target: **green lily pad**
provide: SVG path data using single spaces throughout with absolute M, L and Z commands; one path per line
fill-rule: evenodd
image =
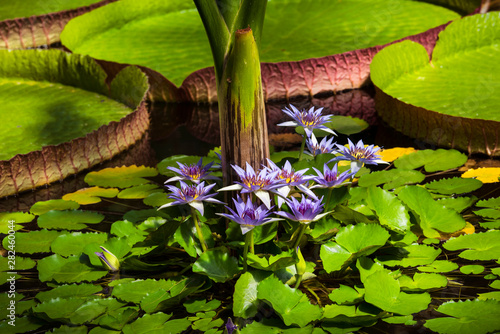
M 40 215 L 45 213 L 51 210 L 74 210 L 79 208 L 80 204 L 74 201 L 61 199 L 56 199 L 52 200 L 44 201 L 39 201 L 32 205 L 29 212 L 35 215 Z
M 5 234 L 9 233 L 9 231 L 15 231 L 23 228 L 22 224 L 27 223 L 32 221 L 36 217 L 33 215 L 28 213 L 18 212 L 14 212 L 12 213 L 0 213 L 0 233 Z
M 16 233 L 15 251 L 19 253 L 24 253 L 28 254 L 50 252 L 50 246 L 53 241 L 59 236 L 68 232 L 64 231 L 51 231 L 44 229 L 39 231 L 31 231 L 27 233 Z M 4 248 L 8 250 L 8 238 L 4 238 L 2 243 Z
M 476 206 L 480 207 L 495 208 L 500 208 L 500 197 L 495 197 L 497 198 L 490 198 L 485 200 L 481 200 L 476 203 Z
M 147 238 L 148 233 L 144 231 L 137 228 L 132 222 L 128 221 L 115 221 L 111 226 L 110 233 L 119 237 L 126 237 L 125 240 L 132 246 L 139 242 L 143 241 Z
M 467 249 L 459 254 L 460 257 L 470 260 L 494 260 L 500 258 L 500 230 L 490 230 L 483 233 L 478 233 L 467 235 L 463 235 L 449 240 L 443 245 L 445 249 L 453 251 L 463 249 Z
M 285 268 L 296 263 L 297 262 L 294 256 L 294 251 L 290 250 L 289 251 L 283 252 L 277 255 L 269 255 L 267 254 L 261 255 L 249 253 L 247 256 L 247 261 L 248 265 L 254 268 L 262 270 L 271 271 L 275 272 L 275 271 L 280 269 Z
M 63 230 L 61 229 L 72 230 L 79 230 L 83 229 L 88 226 L 84 224 L 98 224 L 104 219 L 104 215 L 93 212 L 78 210 L 56 211 L 52 210 L 39 216 L 37 222 L 39 227 L 43 228 L 52 229 L 56 229 Z
M 434 261 L 441 252 L 442 251 L 431 246 L 417 244 L 404 247 L 395 247 L 384 250 L 381 254 L 376 257 L 376 261 L 388 266 L 393 266 L 412 267 L 426 265 L 433 263 Z
M 500 66 L 496 56 L 500 33 L 500 15 L 497 11 L 465 17 L 454 21 L 441 32 L 433 52 L 431 62 L 425 49 L 422 45 L 409 41 L 400 42 L 384 49 L 374 57 L 370 67 L 372 81 L 383 93 L 376 95 L 377 110 L 383 119 L 398 130 L 409 136 L 424 140 L 433 144 L 493 155 L 499 155 L 500 151 L 496 149 L 496 134 L 500 127 L 500 118 L 496 112 L 500 103 L 500 95 L 493 93 L 500 88 Z M 457 77 L 461 84 L 457 87 Z
M 273 62 L 294 61 L 311 58 L 315 58 L 388 43 L 397 39 L 422 32 L 459 17 L 457 13 L 439 6 L 430 5 L 424 2 L 411 2 L 398 0 L 392 5 L 398 10 L 392 10 L 384 4 L 373 0 L 332 2 L 327 0 L 316 1 L 302 0 L 291 2 L 280 0 L 267 3 L 259 58 L 264 62 Z M 76 53 L 90 55 L 95 58 L 113 61 L 126 64 L 136 64 L 144 66 L 160 73 L 175 85 L 180 86 L 184 79 L 193 72 L 213 65 L 212 57 L 204 28 L 193 3 L 183 1 L 173 2 L 149 0 L 138 3 L 131 1 L 122 1 L 114 3 L 72 20 L 66 27 L 61 36 L 64 45 Z M 309 29 L 302 29 L 295 23 L 299 21 Z M 386 21 L 385 17 L 390 17 L 390 24 Z
M 386 171 L 378 171 L 363 175 L 359 178 L 358 182 L 359 186 L 364 187 L 376 186 L 379 185 L 384 184 L 383 189 L 387 190 L 396 188 L 403 185 L 409 184 L 420 183 L 425 179 L 425 175 L 419 172 L 414 170 L 395 169 L 391 169 Z
M 500 229 L 500 220 L 496 220 L 494 221 L 480 222 L 480 226 L 483 228 L 488 229 Z
M 139 313 L 139 307 L 123 307 L 118 309 L 111 312 L 107 312 L 106 314 L 99 318 L 99 324 L 104 327 L 113 329 L 119 331 L 123 328 L 126 324 L 131 322 L 138 317 Z
M 47 302 L 53 299 L 60 298 L 64 299 L 71 298 L 78 298 L 85 299 L 92 295 L 93 295 L 102 290 L 102 287 L 95 285 L 82 283 L 84 284 L 74 284 L 66 285 L 68 284 L 58 286 L 51 290 L 47 291 L 42 291 L 37 293 L 36 298 L 41 302 Z
M 451 301 L 443 304 L 437 308 L 437 311 L 449 316 L 427 320 L 424 325 L 427 328 L 438 333 L 449 334 L 484 334 L 500 330 L 500 319 L 498 315 L 500 312 L 500 301 L 492 300 L 467 300 L 457 302 Z
M 2 2 L 0 5 L 0 20 L 19 18 L 39 15 L 66 10 L 73 9 L 84 6 L 90 5 L 99 1 L 100 0 L 72 0 L 63 2 L 57 1 L 46 1 L 42 3 L 36 0 L 27 0 L 29 1 L 17 2 Z
M 94 281 L 106 275 L 108 272 L 103 270 L 97 271 L 81 262 L 79 256 L 72 256 L 65 258 L 57 254 L 53 254 L 38 261 L 37 268 L 39 272 L 39 276 L 40 280 L 45 282 L 53 280 L 59 283 L 75 283 L 85 281 Z
M 437 260 L 429 264 L 424 266 L 420 266 L 417 268 L 419 271 L 426 272 L 434 272 L 439 273 L 450 272 L 459 268 L 458 264 L 455 263 L 450 261 L 444 260 Z
M 478 299 L 480 300 L 493 299 L 499 301 L 500 301 L 500 291 L 492 291 L 494 292 L 489 292 L 481 294 L 478 294 Z
M 160 188 L 156 185 L 152 184 L 144 184 L 142 185 L 134 186 L 130 188 L 125 189 L 120 192 L 117 197 L 119 198 L 126 199 L 143 199 L 154 193 L 163 192 L 163 189 Z
M 258 289 L 258 298 L 264 300 L 269 303 L 282 319 L 287 326 L 294 324 L 298 325 L 300 327 L 304 327 L 310 322 L 322 318 L 322 311 L 319 306 L 310 304 L 307 296 L 297 289 L 293 289 L 282 283 L 278 278 L 271 276 L 260 282 Z
M 4 115 L 0 130 L 10 135 L 1 142 L 0 159 L 9 161 L 2 162 L 4 171 L 0 180 L 0 195 L 5 196 L 53 182 L 105 161 L 130 146 L 141 138 L 148 125 L 149 119 L 143 102 L 148 86 L 145 75 L 138 68 L 128 67 L 119 72 L 108 87 L 104 70 L 91 58 L 55 50 L 20 50 L 12 51 L 0 50 L 0 97 L 4 101 L 3 109 L 14 111 Z M 9 166 L 13 169 L 6 172 Z
M 499 219 L 500 217 L 500 209 L 480 209 L 482 210 L 477 210 L 473 211 L 476 215 L 487 218 L 494 219 Z
M 148 167 L 131 165 L 133 166 L 126 166 L 102 169 L 103 170 L 88 173 L 85 177 L 85 181 L 90 185 L 105 187 L 109 187 L 126 188 L 149 183 L 151 182 L 144 177 L 153 177 L 159 174 L 155 168 Z
M 480 265 L 465 265 L 461 267 L 460 268 L 460 272 L 462 272 L 464 274 L 479 274 L 483 272 L 485 270 L 484 266 Z
M 159 333 L 166 332 L 174 334 L 179 334 L 186 330 L 191 324 L 191 321 L 185 318 L 183 319 L 176 319 L 167 321 L 173 314 L 167 314 L 160 312 L 153 314 L 146 314 L 139 318 L 133 322 L 124 326 L 122 330 L 123 334 L 148 333 Z
M 255 316 L 258 312 L 258 307 L 260 303 L 259 299 L 257 297 L 259 283 L 270 275 L 270 273 L 265 273 L 256 271 L 254 272 L 246 272 L 240 276 L 235 285 L 233 297 L 233 314 L 237 317 L 250 318 Z
M 418 291 L 434 289 L 446 287 L 448 283 L 448 281 L 446 277 L 442 275 L 433 273 L 414 273 L 413 279 L 410 277 L 405 275 L 401 276 L 398 280 L 400 284 L 401 289 L 407 291 Z
M 399 169 L 414 169 L 424 167 L 426 172 L 432 172 L 448 170 L 462 166 L 467 160 L 467 156 L 464 154 L 456 150 L 450 150 L 439 149 L 435 150 L 419 150 L 402 156 L 395 160 L 394 163 L 395 167 Z
M 477 197 L 473 196 L 469 197 L 459 197 L 455 198 L 451 197 L 447 198 L 444 198 L 437 200 L 437 203 L 441 204 L 450 209 L 452 209 L 459 213 L 463 211 L 471 206 L 477 201 Z
M 208 302 L 204 299 L 202 300 L 191 300 L 184 303 L 183 304 L 183 305 L 189 313 L 203 312 L 216 310 L 221 304 L 221 301 L 214 299 Z
M 63 200 L 73 201 L 83 205 L 92 204 L 101 202 L 101 197 L 109 198 L 113 198 L 118 194 L 119 190 L 115 188 L 108 188 L 92 187 L 80 189 L 75 192 L 63 195 Z
M 229 250 L 225 247 L 220 247 L 218 248 L 210 249 L 200 255 L 199 259 L 193 264 L 193 272 L 197 272 L 208 276 L 214 281 L 219 283 L 224 282 L 232 278 L 240 272 L 237 259 L 229 254 Z
M 77 255 L 83 252 L 86 245 L 91 243 L 104 244 L 108 238 L 108 235 L 105 233 L 88 233 L 74 232 L 72 233 L 64 234 L 59 236 L 52 242 L 51 247 L 52 252 L 66 257 L 72 255 Z
M 346 285 L 340 284 L 339 288 L 332 291 L 328 296 L 331 300 L 337 304 L 342 305 L 351 305 L 356 304 L 363 300 L 364 292 L 363 288 L 356 287 L 352 288 L 352 287 Z
M 373 187 L 368 188 L 366 202 L 370 208 L 375 211 L 381 225 L 387 226 L 388 228 L 397 232 L 402 232 L 407 231 L 410 227 L 410 219 L 407 210 L 401 201 L 393 194 L 381 188 L 371 186 Z
M 440 233 L 438 232 L 452 233 L 462 229 L 466 224 L 465 220 L 456 211 L 447 208 L 441 205 L 437 202 L 433 200 L 429 192 L 423 188 L 416 186 L 407 186 L 399 192 L 398 197 L 401 200 L 419 217 L 419 225 L 422 230 L 424 235 L 429 238 L 440 238 Z
M 447 195 L 457 194 L 461 194 L 471 192 L 481 188 L 483 183 L 477 179 L 467 178 L 455 177 L 453 178 L 446 178 L 438 180 L 425 184 L 425 187 L 430 190 L 437 193 Z

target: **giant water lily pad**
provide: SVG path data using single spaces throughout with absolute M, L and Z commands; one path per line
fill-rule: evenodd
M 385 2 L 373 0 L 340 1 L 320 0 L 274 0 L 268 2 L 264 24 L 260 58 L 263 63 L 262 72 L 265 99 L 271 99 L 302 95 L 313 95 L 321 92 L 359 87 L 367 82 L 370 62 L 373 56 L 380 48 L 375 46 L 420 33 L 459 17 L 460 13 L 423 1 L 394 0 L 389 7 Z M 171 1 L 151 0 L 143 1 L 123 0 L 98 9 L 74 19 L 67 25 L 61 36 L 62 43 L 75 53 L 88 54 L 97 59 L 144 66 L 157 72 L 152 74 L 151 80 L 161 84 L 163 91 L 158 91 L 155 97 L 169 100 L 186 99 L 200 101 L 213 101 L 217 98 L 213 70 L 200 71 L 188 77 L 193 72 L 214 65 L 205 31 L 194 4 L 190 1 Z M 434 40 L 431 34 L 418 39 L 431 45 Z M 340 56 L 329 56 L 345 52 L 351 52 Z M 179 87 L 183 82 L 182 89 L 178 91 L 175 86 Z M 165 77 L 172 83 L 167 83 Z
M 44 1 L 32 0 L 26 0 L 24 1 L 2 1 L 0 4 L 0 49 L 13 49 L 39 46 L 44 44 L 48 45 L 59 41 L 59 36 L 65 24 L 72 18 L 116 0 L 68 0 L 64 1 L 56 0 L 48 0 Z
M 146 76 L 136 67 L 126 67 L 114 79 L 108 88 L 105 71 L 89 57 L 69 54 L 56 50 L 28 50 L 0 51 L 0 98 L 3 102 L 1 132 L 10 134 L 4 137 L 0 145 L 0 170 L 0 196 L 5 196 L 53 182 L 107 160 L 130 146 L 140 139 L 150 123 L 145 104 L 145 97 L 148 86 Z
M 478 152 L 496 156 L 500 155 L 498 147 L 498 137 L 500 129 L 500 117 L 498 113 L 500 106 L 500 65 L 498 61 L 500 38 L 500 12 L 492 12 L 467 17 L 455 21 L 439 34 L 439 39 L 433 52 L 431 61 L 423 46 L 413 42 L 406 41 L 387 47 L 374 57 L 371 67 L 371 78 L 377 88 L 376 105 L 378 112 L 387 123 L 405 134 L 425 141 L 432 144 L 466 150 L 470 153 Z

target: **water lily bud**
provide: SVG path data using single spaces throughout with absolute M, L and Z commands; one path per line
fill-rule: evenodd
M 103 264 L 107 267 L 109 271 L 118 271 L 120 266 L 120 264 L 118 258 L 112 253 L 105 248 L 101 246 L 99 247 L 104 251 L 102 252 L 95 252 L 95 253 L 99 258 Z
M 302 276 L 306 271 L 306 262 L 300 250 L 300 247 L 297 247 L 296 250 L 297 256 L 299 261 L 295 264 L 297 275 Z
M 234 334 L 236 330 L 236 333 L 239 333 L 238 328 L 238 326 L 233 323 L 231 318 L 229 317 L 226 324 L 226 328 L 227 334 Z

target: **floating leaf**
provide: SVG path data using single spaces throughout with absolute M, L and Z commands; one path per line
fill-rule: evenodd
M 464 154 L 456 150 L 436 149 L 438 150 L 420 150 L 401 157 L 394 161 L 395 167 L 401 169 L 415 169 L 423 166 L 426 172 L 431 172 L 442 171 L 456 168 L 464 164 L 467 160 L 467 156 Z
M 371 209 L 374 210 L 379 220 L 380 224 L 386 226 L 392 230 L 399 232 L 407 231 L 410 227 L 410 220 L 405 207 L 399 199 L 393 194 L 387 191 L 377 187 L 369 187 L 367 193 L 366 202 Z
M 67 194 L 63 196 L 63 200 L 72 201 L 76 202 L 82 205 L 93 204 L 101 202 L 101 198 L 99 197 L 112 198 L 118 194 L 119 190 L 115 188 L 109 188 L 92 187 L 80 189 L 75 192 Z
M 139 229 L 131 222 L 126 220 L 124 221 L 117 221 L 112 224 L 111 227 L 110 233 L 115 235 L 118 237 L 126 237 L 128 244 L 132 246 L 139 242 L 143 241 L 147 237 L 148 233 L 144 231 Z
M 396 148 L 383 149 L 379 150 L 378 154 L 381 158 L 383 160 L 387 162 L 391 162 L 404 155 L 406 155 L 415 152 L 415 149 L 411 147 L 404 148 L 402 147 L 394 147 Z
M 275 271 L 280 269 L 285 268 L 296 263 L 297 262 L 294 256 L 294 251 L 289 250 L 276 255 L 272 255 L 268 254 L 259 255 L 248 253 L 247 257 L 247 261 L 248 265 L 254 268 L 262 270 L 271 271 L 275 272 Z
M 116 310 L 109 312 L 109 310 L 106 314 L 99 318 L 99 325 L 107 328 L 111 328 L 118 331 L 122 329 L 126 324 L 131 322 L 138 317 L 139 313 L 139 307 L 123 307 Z
M 220 247 L 218 248 L 210 249 L 203 253 L 193 265 L 193 272 L 197 272 L 206 275 L 216 282 L 221 283 L 226 281 L 232 278 L 240 272 L 237 259 L 229 254 L 229 250 L 225 247 Z
M 437 204 L 441 204 L 450 209 L 452 209 L 459 213 L 463 211 L 471 206 L 477 201 L 477 197 L 473 196 L 469 197 L 459 197 L 455 198 L 451 197 L 447 198 L 444 198 L 437 200 Z
M 480 294 L 478 294 L 478 299 L 480 300 L 493 299 L 499 301 L 500 301 L 500 291 L 495 291 L 486 293 Z
M 51 247 L 51 251 L 62 256 L 67 257 L 71 255 L 77 255 L 83 252 L 84 249 L 87 244 L 95 243 L 100 245 L 105 243 L 109 236 L 105 233 L 90 233 L 74 232 L 72 233 L 64 234 L 59 236 L 52 242 Z
M 94 294 L 102 290 L 102 287 L 97 285 L 91 284 L 86 284 L 84 283 L 82 284 L 60 285 L 51 290 L 47 291 L 42 291 L 36 294 L 36 298 L 41 302 L 47 302 L 53 299 L 60 298 L 64 299 L 71 298 L 78 298 L 85 299 Z
M 81 206 L 77 202 L 69 200 L 59 199 L 55 199 L 53 200 L 43 201 L 39 201 L 32 205 L 30 212 L 35 215 L 40 215 L 45 213 L 51 210 L 66 210 L 77 209 Z
M 10 230 L 16 231 L 24 227 L 21 224 L 27 223 L 32 221 L 36 217 L 33 215 L 28 213 L 18 212 L 14 212 L 12 213 L 0 213 L 0 233 L 5 234 L 9 233 Z
M 460 267 L 460 272 L 464 274 L 478 274 L 482 273 L 485 269 L 484 266 L 480 265 L 465 265 Z
M 463 235 L 449 240 L 443 245 L 445 249 L 453 251 L 464 249 L 468 249 L 459 254 L 460 257 L 470 260 L 494 260 L 500 258 L 500 230 L 490 230 L 490 231 L 468 235 Z
M 167 198 L 167 193 L 163 192 L 151 192 L 145 199 L 144 197 L 143 203 L 149 206 L 158 207 L 159 207 L 167 203 L 174 201 L 175 200 Z
M 87 301 L 81 298 L 56 298 L 50 300 L 46 302 L 42 302 L 32 309 L 34 313 L 43 313 L 49 318 L 54 320 L 65 321 L 75 314 L 75 311 Z
M 351 305 L 356 304 L 363 300 L 364 293 L 364 289 L 356 287 L 354 288 L 346 285 L 340 284 L 339 288 L 333 290 L 328 296 L 331 300 L 337 304 L 342 305 Z
M 499 182 L 500 174 L 500 167 L 483 167 L 485 168 L 470 169 L 462 174 L 461 177 L 464 178 L 475 178 L 479 180 L 484 183 L 494 183 Z
M 16 233 L 16 241 L 15 248 L 16 252 L 29 254 L 38 253 L 50 252 L 50 246 L 53 241 L 59 236 L 68 232 L 53 231 L 45 230 L 46 229 L 38 231 L 31 231 L 27 233 Z M 3 238 L 3 247 L 8 250 L 8 238 Z
M 433 273 L 414 273 L 413 279 L 405 275 L 401 276 L 398 280 L 400 284 L 401 289 L 407 291 L 417 291 L 433 289 L 442 288 L 447 286 L 448 282 L 447 278 L 445 276 Z
M 500 209 L 480 209 L 482 210 L 477 210 L 473 211 L 476 215 L 487 218 L 494 219 L 499 219 L 500 217 Z
M 392 266 L 413 267 L 432 264 L 434 261 L 441 252 L 441 250 L 433 247 L 419 244 L 415 244 L 405 247 L 391 248 L 385 249 L 381 254 L 376 257 L 376 261 L 381 263 L 384 265 L 394 267 Z
M 53 229 L 79 230 L 83 229 L 88 226 L 84 224 L 98 224 L 104 219 L 104 215 L 93 212 L 78 210 L 70 210 L 66 211 L 50 211 L 39 216 L 38 219 L 38 226 L 42 228 Z
M 495 300 L 467 300 L 457 302 L 451 301 L 444 303 L 437 308 L 437 311 L 449 316 L 451 316 L 426 320 L 424 326 L 433 331 L 445 334 L 484 334 L 500 330 L 500 319 L 497 314 L 500 314 L 500 302 Z
M 416 313 L 427 308 L 428 305 L 431 301 L 430 295 L 426 293 L 416 294 L 408 294 L 400 291 L 400 286 L 398 281 L 389 275 L 386 270 L 381 270 L 375 272 L 367 277 L 364 282 L 365 290 L 365 301 L 370 303 L 386 311 L 398 314 L 405 315 Z
M 91 185 L 102 187 L 109 187 L 126 188 L 151 182 L 144 177 L 153 177 L 159 174 L 155 168 L 148 167 L 131 165 L 133 166 L 126 166 L 102 169 L 103 170 L 88 173 L 85 177 L 85 182 Z
M 240 276 L 235 285 L 233 297 L 233 312 L 236 317 L 250 318 L 255 316 L 258 312 L 259 300 L 257 297 L 258 290 L 257 290 L 259 283 L 270 275 L 270 273 L 264 273 L 256 271 L 246 272 Z
M 434 201 L 429 193 L 423 188 L 416 186 L 407 186 L 398 193 L 398 198 L 404 202 L 412 211 L 418 215 L 419 219 L 419 224 L 425 236 L 431 238 L 440 238 L 440 233 L 438 232 L 452 233 L 462 229 L 466 224 L 465 220 L 455 211 L 447 208 Z
M 221 301 L 214 299 L 208 302 L 204 299 L 202 300 L 190 300 L 184 303 L 183 304 L 183 305 L 189 313 L 203 312 L 216 310 L 221 304 Z
M 442 194 L 447 195 L 468 193 L 478 189 L 482 186 L 482 182 L 476 179 L 467 179 L 457 177 L 453 178 L 446 178 L 438 180 L 433 181 L 424 185 L 429 190 Z
M 480 207 L 495 208 L 500 208 L 500 197 L 495 197 L 497 198 L 491 198 L 484 200 L 479 200 L 476 204 L 476 206 Z
M 92 268 L 81 262 L 79 256 L 71 256 L 67 258 L 64 258 L 57 254 L 53 254 L 38 261 L 37 268 L 39 272 L 39 276 L 40 280 L 45 282 L 53 280 L 59 283 L 69 283 L 85 281 L 94 281 L 105 276 L 108 272 L 103 270 L 99 271 L 96 271 Z
M 483 228 L 488 229 L 500 229 L 500 220 L 495 220 L 497 221 L 480 222 L 480 226 Z
M 145 314 L 140 318 L 130 324 L 125 325 L 121 331 L 125 334 L 148 333 L 164 333 L 179 334 L 186 330 L 191 324 L 191 321 L 185 319 L 178 319 L 167 321 L 172 315 L 159 312 L 154 314 Z
M 459 268 L 458 264 L 455 263 L 450 261 L 444 260 L 437 260 L 433 262 L 432 263 L 425 266 L 420 266 L 416 268 L 420 271 L 427 272 L 450 272 Z
M 367 187 L 379 185 L 384 184 L 383 188 L 387 190 L 396 188 L 403 185 L 409 184 L 420 183 L 425 179 L 425 175 L 419 172 L 414 170 L 394 169 L 389 169 L 391 170 L 378 171 L 363 175 L 359 179 L 358 184 L 362 187 Z
M 316 305 L 311 305 L 306 295 L 297 289 L 293 289 L 282 283 L 278 278 L 271 276 L 262 281 L 258 286 L 258 298 L 264 300 L 269 303 L 282 319 L 287 326 L 295 324 L 301 327 L 306 326 L 309 322 L 320 319 L 322 316 L 321 308 Z
M 158 185 L 150 184 L 144 184 L 142 185 L 134 186 L 130 188 L 125 189 L 120 192 L 117 197 L 119 198 L 126 199 L 142 199 L 148 197 L 150 194 L 160 192 L 164 191 L 157 186 Z

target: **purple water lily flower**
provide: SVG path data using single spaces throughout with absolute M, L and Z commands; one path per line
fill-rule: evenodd
M 330 170 L 325 162 L 323 170 L 323 173 L 317 169 L 313 167 L 317 174 L 313 179 L 317 183 L 311 187 L 311 189 L 316 188 L 332 188 L 337 187 L 341 185 L 354 174 L 348 170 L 340 174 L 338 172 L 338 168 L 336 163 Z
M 317 200 L 306 198 L 303 194 L 300 202 L 295 198 L 287 199 L 286 201 L 292 213 L 281 211 L 276 212 L 276 214 L 282 216 L 291 220 L 297 221 L 303 224 L 308 224 L 312 222 L 320 219 L 331 212 L 322 213 L 324 204 L 322 204 L 323 197 Z
M 225 326 L 227 331 L 227 334 L 233 334 L 234 331 L 238 329 L 238 326 L 234 324 L 231 318 L 229 317 L 227 321 Z
M 361 167 L 365 164 L 375 165 L 380 164 L 388 164 L 388 162 L 381 160 L 379 155 L 375 154 L 380 150 L 380 147 L 376 147 L 373 145 L 365 146 L 361 139 L 355 146 L 348 138 L 348 147 L 336 144 L 339 149 L 338 153 L 342 155 L 336 157 L 328 162 L 343 160 L 351 161 L 351 169 L 354 174 L 358 172 Z
M 236 165 L 231 165 L 238 175 L 240 179 L 240 182 L 236 182 L 236 184 L 219 189 L 219 191 L 225 191 L 238 190 L 242 193 L 254 193 L 265 204 L 267 208 L 270 208 L 270 197 L 269 192 L 276 192 L 277 189 L 283 186 L 283 182 L 275 177 L 280 171 L 269 172 L 269 170 L 265 168 L 261 169 L 257 175 L 254 169 L 246 162 L 246 171 Z
M 321 154 L 335 153 L 334 147 L 337 143 L 332 143 L 333 139 L 333 137 L 332 136 L 329 140 L 327 137 L 324 137 L 319 144 L 316 138 L 313 133 L 311 137 L 307 139 L 306 143 L 309 152 L 304 152 L 313 156 L 315 156 Z
M 177 162 L 180 168 L 171 167 L 167 167 L 167 169 L 171 170 L 179 174 L 179 176 L 175 176 L 167 180 L 165 183 L 173 182 L 183 180 L 189 180 L 194 183 L 199 184 L 201 180 L 212 179 L 220 179 L 216 177 L 209 175 L 211 173 L 210 169 L 215 162 L 211 162 L 204 166 L 203 166 L 201 157 L 199 161 L 197 164 L 192 164 L 188 165 Z
M 236 212 L 228 206 L 225 207 L 229 210 L 230 214 L 221 213 L 217 213 L 218 215 L 223 216 L 239 224 L 243 235 L 245 234 L 257 226 L 276 221 L 282 219 L 274 218 L 267 218 L 271 212 L 264 205 L 258 206 L 254 205 L 249 197 L 246 202 L 240 198 L 238 194 L 237 199 L 233 199 L 234 205 L 235 203 Z
M 309 170 L 309 168 L 304 169 L 297 171 L 293 169 L 288 159 L 283 167 L 284 168 L 279 168 L 274 162 L 269 159 L 267 159 L 269 167 L 265 167 L 271 172 L 278 172 L 276 179 L 282 182 L 285 185 L 278 188 L 278 207 L 281 207 L 284 202 L 284 198 L 288 197 L 288 196 L 291 191 L 293 186 L 295 186 L 300 190 L 312 198 L 317 199 L 316 195 L 309 189 L 305 185 L 305 183 L 313 179 L 315 177 L 313 176 L 304 175 L 305 172 Z
M 158 210 L 164 208 L 169 207 L 174 205 L 187 204 L 199 211 L 203 217 L 204 211 L 203 201 L 208 202 L 219 204 L 226 204 L 212 197 L 216 196 L 216 194 L 209 194 L 209 192 L 216 184 L 212 184 L 205 187 L 203 182 L 197 185 L 188 185 L 181 180 L 180 183 L 180 188 L 175 187 L 170 185 L 166 186 L 172 193 L 168 197 L 176 201 L 165 204 L 158 208 Z
M 330 133 L 336 135 L 334 131 L 323 125 L 331 120 L 329 119 L 334 115 L 328 115 L 322 116 L 321 111 L 322 113 L 323 108 L 315 109 L 314 105 L 307 112 L 306 110 L 300 111 L 294 106 L 290 104 L 290 109 L 286 108 L 281 110 L 294 120 L 281 123 L 277 126 L 291 126 L 295 127 L 299 126 L 303 127 L 307 137 L 311 137 L 312 131 L 316 129 L 322 130 Z

